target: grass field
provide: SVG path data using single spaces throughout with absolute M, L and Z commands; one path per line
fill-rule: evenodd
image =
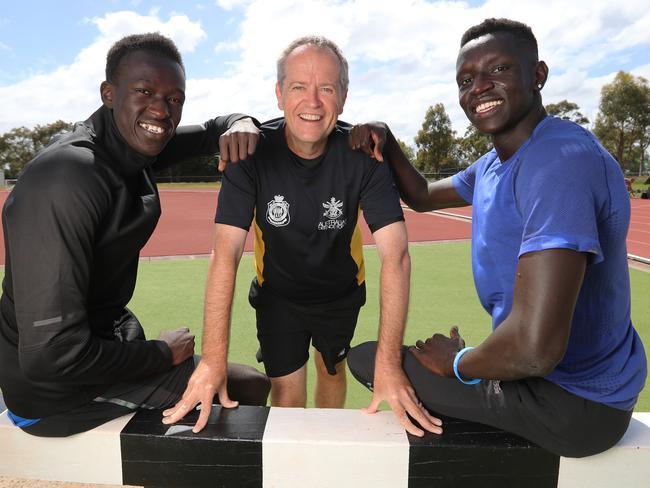
M 413 265 L 410 310 L 405 342 L 410 344 L 430 336 L 435 332 L 448 332 L 450 325 L 458 325 L 468 345 L 479 343 L 490 331 L 490 319 L 479 303 L 474 290 L 471 272 L 469 243 L 412 245 L 410 251 Z M 137 289 L 130 306 L 144 324 L 150 338 L 155 338 L 160 330 L 186 324 L 197 336 L 200 351 L 203 292 L 208 263 L 206 259 L 191 260 L 161 260 L 141 263 Z M 254 312 L 247 302 L 248 287 L 254 274 L 251 256 L 244 256 L 239 268 L 231 331 L 230 360 L 243 363 L 255 364 L 254 356 L 257 349 Z M 378 285 L 379 263 L 375 249 L 365 249 L 367 277 L 367 302 L 361 312 L 353 344 L 376 338 L 378 322 Z M 633 321 L 647 349 L 650 350 L 650 274 L 631 269 Z M 370 393 L 349 376 L 347 408 L 361 408 L 370 401 Z M 650 385 L 642 393 L 636 408 L 641 411 L 650 411 Z M 309 379 L 309 406 L 312 406 L 313 367 Z
M 220 188 L 220 182 L 214 181 L 216 182 L 186 182 L 164 183 L 166 182 L 157 183 L 158 188 L 161 189 L 190 190 L 194 190 L 196 189 L 203 190 L 216 190 Z

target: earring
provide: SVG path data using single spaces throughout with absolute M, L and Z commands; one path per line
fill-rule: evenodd
M 537 87 L 540 91 L 542 89 L 543 85 L 540 81 L 537 85 Z

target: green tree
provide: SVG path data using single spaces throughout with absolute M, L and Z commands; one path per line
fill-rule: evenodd
M 648 165 L 648 157 L 647 150 L 650 145 L 650 119 L 650 110 L 645 115 L 646 122 L 639 124 L 645 127 L 645 130 L 641 129 L 639 132 L 639 139 L 637 145 L 637 155 L 636 159 L 638 160 L 638 176 L 640 177 L 645 174 L 645 170 Z
M 51 141 L 53 137 L 59 135 L 64 132 L 71 130 L 72 124 L 60 120 L 46 125 L 36 125 L 33 130 L 25 127 L 15 128 L 6 133 L 0 135 L 0 167 L 5 170 L 7 178 L 16 178 L 24 166 L 42 149 Z
M 421 171 L 425 173 L 439 173 L 440 169 L 446 167 L 455 166 L 456 162 L 453 158 L 453 153 L 455 133 L 452 129 L 450 119 L 446 112 L 443 103 L 438 103 L 434 106 L 431 106 L 427 109 L 422 127 L 418 132 L 415 138 L 415 143 L 418 149 L 416 157 L 415 166 Z
M 590 120 L 581 113 L 578 105 L 565 99 L 557 103 L 552 103 L 545 106 L 547 113 L 566 120 L 570 120 L 580 125 L 587 126 Z
M 471 123 L 467 128 L 463 137 L 456 139 L 456 145 L 455 149 L 457 161 L 461 167 L 466 167 L 475 161 L 484 154 L 491 150 L 493 146 L 490 136 L 479 131 Z
M 404 154 L 410 163 L 413 164 L 415 163 L 415 153 L 412 147 L 408 145 L 403 141 L 397 137 L 397 141 Z
M 617 160 L 624 170 L 636 169 L 638 165 L 641 169 L 646 158 L 645 153 L 648 146 L 647 134 L 650 123 L 650 87 L 647 80 L 621 71 L 616 76 L 612 83 L 604 85 L 601 91 L 601 99 L 595 124 L 594 131 L 604 145 Z
M 22 168 L 31 158 L 34 153 L 33 146 L 33 142 L 31 138 L 31 131 L 25 127 L 19 127 L 1 135 L 0 138 L 0 167 L 4 169 L 6 178 L 16 178 Z

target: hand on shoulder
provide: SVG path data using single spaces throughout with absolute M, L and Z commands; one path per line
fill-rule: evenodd
M 254 153 L 258 144 L 260 131 L 251 118 L 243 118 L 233 123 L 231 127 L 221 135 L 219 140 L 220 158 L 218 167 L 219 171 L 224 171 L 228 162 L 235 163 L 246 158 Z

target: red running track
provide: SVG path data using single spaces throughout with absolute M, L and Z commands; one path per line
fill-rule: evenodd
M 208 254 L 211 250 L 214 226 L 214 214 L 217 198 L 217 190 L 161 190 L 161 196 L 163 213 L 156 231 L 141 253 L 143 257 Z M 406 210 L 405 215 L 410 242 L 469 239 L 471 235 L 471 222 L 466 218 L 456 218 L 437 213 L 421 214 Z M 632 199 L 632 216 L 628 239 L 628 253 L 650 260 L 650 200 Z M 472 216 L 470 207 L 455 209 L 449 209 L 443 212 L 463 217 Z M 364 244 L 372 244 L 372 238 L 364 221 L 362 228 Z M 4 264 L 4 241 L 0 237 L 0 264 Z M 249 234 L 245 250 L 252 250 L 252 238 Z M 4 204 L 8 192 L 0 192 L 0 204 Z
M 628 255 L 640 257 L 646 260 L 650 260 L 650 200 L 637 198 L 631 198 L 631 218 L 627 238 L 627 247 Z M 471 207 L 464 207 L 444 210 L 443 212 L 471 218 Z
M 202 191 L 162 190 L 161 195 L 163 214 L 155 233 L 142 251 L 142 256 L 161 256 L 207 254 L 211 252 L 214 226 L 214 216 L 218 192 L 209 190 Z M 405 216 L 409 232 L 409 240 L 414 242 L 421 241 L 467 239 L 471 238 L 471 225 L 468 221 L 406 211 Z M 361 226 L 364 244 L 373 244 L 373 238 L 364 220 Z M 244 250 L 253 251 L 252 233 L 249 233 Z

